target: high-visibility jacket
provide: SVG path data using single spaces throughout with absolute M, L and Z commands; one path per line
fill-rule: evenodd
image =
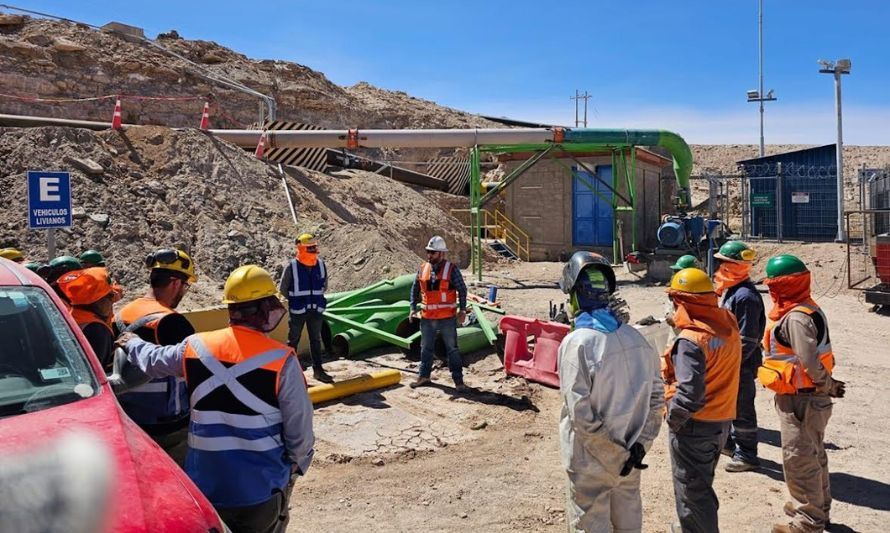
M 291 348 L 248 328 L 234 326 L 220 330 L 192 335 L 188 338 L 183 361 L 183 370 L 190 396 L 191 414 L 185 470 L 215 507 L 233 507 L 253 505 L 269 500 L 274 489 L 283 490 L 289 482 L 291 463 L 287 457 L 283 434 L 282 416 L 277 399 L 281 371 L 287 359 L 294 352 Z
M 327 282 L 326 266 L 323 260 L 319 258 L 317 264 L 312 267 L 303 264 L 295 259 L 291 260 L 290 265 L 292 276 L 292 284 L 288 292 L 287 297 L 289 304 L 289 310 L 291 314 L 303 314 L 309 311 L 321 313 L 326 309 L 326 298 L 324 294 Z
M 834 366 L 834 359 L 825 315 L 817 305 L 804 303 L 793 308 L 778 320 L 768 324 L 763 337 L 764 356 L 762 365 L 758 370 L 758 379 L 763 385 L 779 394 L 795 394 L 802 389 L 814 389 L 816 385 L 806 372 L 798 356 L 790 345 L 780 339 L 777 333 L 785 317 L 792 312 L 801 312 L 811 316 L 817 315 L 822 321 L 823 327 L 817 342 L 817 352 L 821 363 L 830 375 Z
M 87 310 L 77 307 L 73 307 L 71 311 L 72 316 L 82 330 L 86 328 L 89 324 L 97 323 L 95 324 L 101 324 L 113 333 L 111 326 L 108 321 L 100 317 L 96 314 Z
M 674 344 L 681 339 L 686 339 L 696 344 L 705 356 L 705 401 L 703 407 L 691 415 L 694 420 L 713 422 L 732 420 L 736 417 L 737 398 L 740 378 L 741 350 L 740 336 L 736 333 L 726 338 L 722 338 L 699 330 L 684 329 L 667 349 L 662 357 L 662 373 L 665 384 L 665 399 L 668 403 L 676 392 L 677 383 L 671 354 Z
M 436 280 L 432 265 L 425 261 L 421 267 L 418 279 L 422 300 L 422 318 L 435 320 L 456 317 L 458 296 L 457 291 L 450 287 L 452 268 L 450 261 L 446 261 L 441 270 L 441 274 Z
M 188 416 L 188 394 L 184 379 L 173 377 L 167 377 L 152 380 L 148 383 L 131 389 L 117 398 L 125 412 L 138 424 L 146 426 L 182 422 L 182 427 Z M 115 318 L 119 332 L 131 331 L 141 335 L 148 342 L 160 344 L 158 330 L 163 318 L 176 312 L 153 299 L 143 297 L 135 300 L 123 307 Z

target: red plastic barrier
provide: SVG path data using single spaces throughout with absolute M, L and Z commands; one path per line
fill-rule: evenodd
M 504 366 L 507 374 L 525 377 L 530 380 L 554 387 L 559 387 L 558 362 L 558 349 L 562 340 L 570 331 L 570 327 L 565 324 L 534 319 L 526 317 L 507 315 L 500 320 L 499 329 L 505 334 L 504 357 Z

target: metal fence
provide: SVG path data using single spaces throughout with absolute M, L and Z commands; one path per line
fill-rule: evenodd
M 882 231 L 881 222 L 890 216 L 890 208 L 881 210 L 857 210 L 845 212 L 845 221 L 848 233 L 847 252 L 847 284 L 850 289 L 868 290 L 883 284 L 890 291 L 890 256 L 887 251 L 890 239 L 886 231 Z

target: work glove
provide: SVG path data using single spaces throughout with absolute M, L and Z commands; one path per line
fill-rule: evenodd
M 634 443 L 629 450 L 630 456 L 624 465 L 620 473 L 620 476 L 624 477 L 629 475 L 634 468 L 642 470 L 648 468 L 648 465 L 641 463 L 646 454 L 645 448 L 639 443 Z
M 845 382 L 831 378 L 829 383 L 827 392 L 830 397 L 835 398 L 843 398 L 845 394 Z

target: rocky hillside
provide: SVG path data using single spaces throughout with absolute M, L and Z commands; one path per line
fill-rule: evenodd
M 291 167 L 287 179 L 299 223 L 294 225 L 277 168 L 255 159 L 253 155 L 195 130 L 177 131 L 159 127 L 132 128 L 125 132 L 46 127 L 28 129 L 0 128 L 0 200 L 8 207 L 0 211 L 0 247 L 18 247 L 31 259 L 46 259 L 44 232 L 27 230 L 25 173 L 29 169 L 71 169 L 75 218 L 73 228 L 57 232 L 58 253 L 75 255 L 86 249 L 96 248 L 106 254 L 111 270 L 131 295 L 145 289 L 146 273 L 140 259 L 154 249 L 176 245 L 190 250 L 198 268 L 199 282 L 184 304 L 190 306 L 218 303 L 221 286 L 230 271 L 243 263 L 258 263 L 276 274 L 293 252 L 293 238 L 302 231 L 317 232 L 330 269 L 332 290 L 351 288 L 416 270 L 427 239 L 437 232 L 447 239 L 455 261 L 466 265 L 469 251 L 468 236 L 455 218 L 439 207 L 435 192 L 420 192 L 380 175 L 361 171 L 348 171 L 333 176 Z
M 221 75 L 275 98 L 278 106 L 278 118 L 333 128 L 429 128 L 494 127 L 498 125 L 479 117 L 411 97 L 404 93 L 382 90 L 364 83 L 347 88 L 337 86 L 320 73 L 302 65 L 285 61 L 252 59 L 212 42 L 188 40 L 171 31 L 149 42 L 70 23 L 12 15 L 0 15 L 0 92 L 10 96 L 70 99 L 118 94 L 148 96 L 195 97 L 191 100 L 147 101 L 124 97 L 123 122 L 164 125 L 174 127 L 197 125 L 205 97 L 212 97 L 211 127 L 237 127 L 257 121 L 260 99 L 209 81 L 207 75 Z M 107 100 L 50 104 L 0 97 L 0 113 L 26 114 L 107 121 L 114 103 Z

